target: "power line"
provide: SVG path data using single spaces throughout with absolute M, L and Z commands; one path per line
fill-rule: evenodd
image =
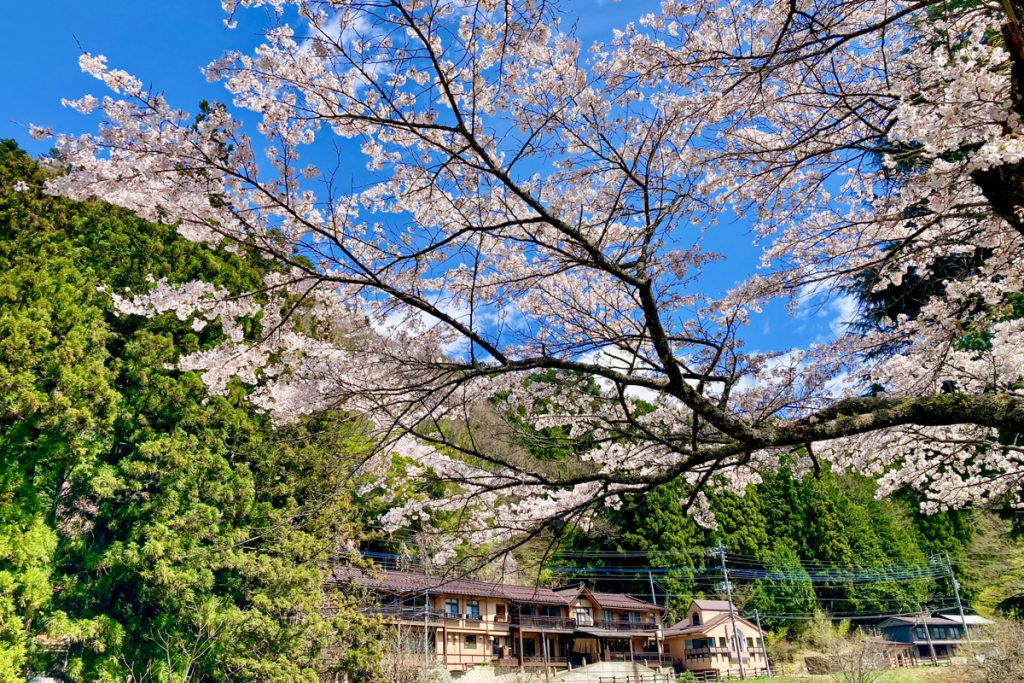
M 945 568 L 934 565 L 860 569 L 854 568 L 825 571 L 809 571 L 805 569 L 761 569 L 731 568 L 730 572 L 734 578 L 752 580 L 768 580 L 785 582 L 840 583 L 864 583 L 899 580 L 941 578 L 946 576 Z M 641 579 L 650 574 L 662 576 L 677 574 L 687 574 L 695 576 L 720 575 L 721 570 L 695 567 L 669 567 L 621 568 L 609 567 L 589 568 L 567 567 L 544 567 L 548 571 L 581 578 L 604 576 L 626 579 Z

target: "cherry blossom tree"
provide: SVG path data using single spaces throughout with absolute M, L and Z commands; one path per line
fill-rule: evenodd
M 506 541 L 555 523 L 585 523 L 591 510 L 681 477 L 691 484 L 686 506 L 703 516 L 707 487 L 742 489 L 786 454 L 809 467 L 854 468 L 880 477 L 883 493 L 907 486 L 925 491 L 932 509 L 1015 496 L 1024 471 L 1017 436 L 1024 426 L 1024 319 L 1014 313 L 1024 267 L 1024 57 L 1019 0 L 960 2 L 872 0 L 671 0 L 595 45 L 584 45 L 561 21 L 563 7 L 540 0 L 222 0 L 231 26 L 236 12 L 267 6 L 277 18 L 253 54 L 228 53 L 205 70 L 230 92 L 230 105 L 206 106 L 197 118 L 99 57 L 84 53 L 80 65 L 114 92 L 66 102 L 83 113 L 101 108 L 104 122 L 96 135 L 56 136 L 66 173 L 52 180 L 51 191 L 76 198 L 97 197 L 169 224 L 191 240 L 257 253 L 279 266 L 259 292 L 230 292 L 201 283 L 156 282 L 150 291 L 113 294 L 124 314 L 176 313 L 199 328 L 215 323 L 225 332 L 222 345 L 181 358 L 181 368 L 201 370 L 211 392 L 223 392 L 232 376 L 257 387 L 254 400 L 282 422 L 338 405 L 372 423 L 382 446 L 370 472 L 396 451 L 456 485 L 446 500 L 401 501 L 384 523 L 426 522 L 434 509 L 465 509 L 463 532 L 476 541 Z M 919 310 L 822 343 L 768 353 L 747 350 L 743 335 L 751 315 L 776 298 L 795 306 L 806 293 L 897 287 L 909 274 L 935 281 Z M 748 225 L 762 264 L 723 293 L 708 284 L 707 234 Z M 538 458 L 537 448 L 559 448 L 572 457 Z M 952 257 L 970 267 L 936 268 Z

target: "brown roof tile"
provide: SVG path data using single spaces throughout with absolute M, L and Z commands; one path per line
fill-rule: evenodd
M 703 633 L 707 630 L 716 626 L 728 619 L 728 614 L 720 614 L 699 625 L 693 625 L 685 620 L 678 622 L 667 629 L 663 635 L 667 638 L 673 636 L 697 634 Z
M 658 611 L 662 610 L 661 606 L 641 600 L 627 594 L 622 594 L 602 592 L 591 592 L 590 593 L 598 604 L 603 608 L 635 610 L 653 610 Z
M 385 570 L 365 570 L 349 567 L 340 566 L 333 568 L 332 579 L 337 582 L 351 581 L 372 590 L 381 590 L 391 592 L 419 592 L 430 591 L 479 597 L 501 598 L 511 602 L 567 605 L 575 595 L 561 594 L 548 588 L 488 582 L 468 579 L 434 576 L 408 572 Z

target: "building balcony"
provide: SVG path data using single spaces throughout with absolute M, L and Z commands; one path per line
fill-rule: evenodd
M 623 631 L 657 631 L 659 627 L 658 623 L 640 622 L 616 621 L 601 621 L 598 627 L 603 629 Z
M 369 605 L 362 609 L 363 613 L 378 615 L 390 620 L 397 620 L 413 622 L 437 622 L 447 617 L 439 612 L 426 610 L 422 607 L 418 607 L 391 605 Z
M 728 648 L 715 646 L 713 647 L 687 648 L 684 653 L 688 656 L 707 654 L 729 654 Z
M 568 668 L 568 659 L 563 656 L 549 656 L 545 662 L 544 656 L 530 656 L 522 658 L 522 666 L 525 668 L 541 668 L 546 665 L 550 667 L 564 668 Z M 516 668 L 520 666 L 520 662 L 517 656 L 513 654 L 511 656 L 492 659 L 492 663 L 495 667 L 504 668 Z
M 561 617 L 557 617 L 534 615 L 512 615 L 511 626 L 518 627 L 524 629 L 542 629 L 565 630 L 574 630 L 578 624 L 575 619 Z

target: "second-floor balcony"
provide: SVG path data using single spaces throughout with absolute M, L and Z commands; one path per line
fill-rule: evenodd
M 612 620 L 603 620 L 599 622 L 599 627 L 603 629 L 625 631 L 656 631 L 659 627 L 657 623 L 634 621 Z
M 688 656 L 707 654 L 729 654 L 728 648 L 716 646 L 692 648 L 686 648 L 684 653 Z
M 464 622 L 468 624 L 492 621 L 496 624 L 503 625 L 505 620 L 498 615 L 490 619 L 484 614 L 478 611 L 460 612 L 446 610 L 440 614 L 445 621 L 457 621 Z
M 364 613 L 375 614 L 381 616 L 387 619 L 395 619 L 403 621 L 436 622 L 446 617 L 440 612 L 426 610 L 421 606 L 383 605 L 370 605 L 363 608 Z
M 572 630 L 576 628 L 577 624 L 576 620 L 571 618 L 537 615 L 527 615 L 513 614 L 511 618 L 511 624 L 522 628 Z

